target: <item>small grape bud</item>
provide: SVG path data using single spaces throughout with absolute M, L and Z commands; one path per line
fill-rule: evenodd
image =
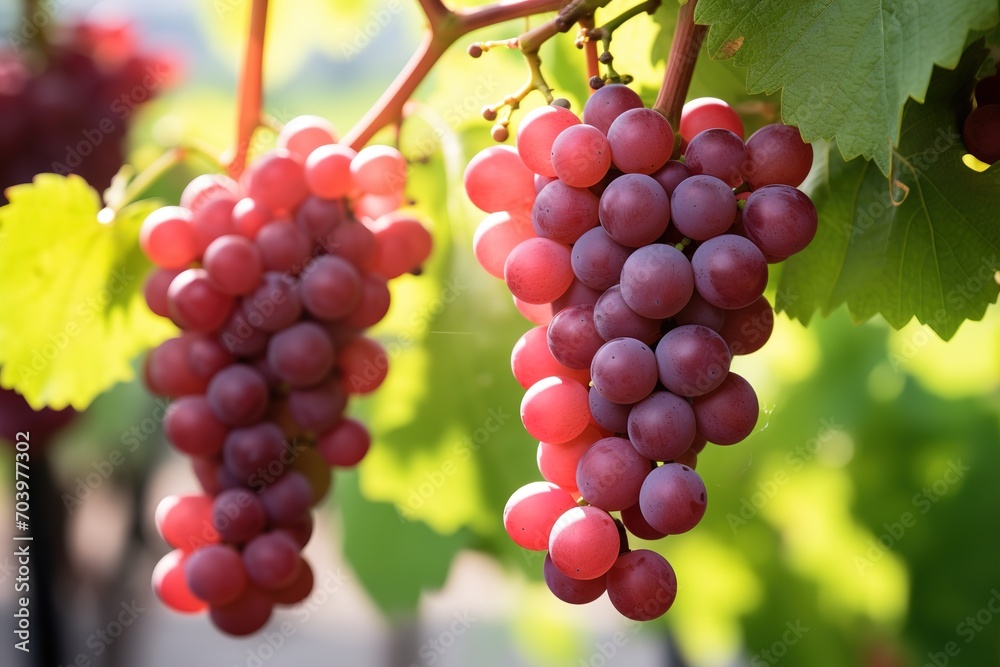
M 571 109 L 571 103 L 565 98 L 556 98 L 551 102 L 551 106 L 562 107 L 562 108 Z
M 467 49 L 468 54 L 473 58 L 478 58 L 482 56 L 483 50 L 481 46 L 476 43 L 472 43 Z
M 484 106 L 482 110 L 482 117 L 487 121 L 492 121 L 496 120 L 498 114 L 496 109 L 492 107 L 488 106 Z
M 598 61 L 602 64 L 606 64 L 604 65 L 610 64 L 613 60 L 613 55 L 608 51 L 604 51 L 598 57 Z
M 590 88 L 594 90 L 601 88 L 604 84 L 603 80 L 598 76 L 594 76 L 590 78 L 589 83 Z
M 492 138 L 497 142 L 505 142 L 509 137 L 509 132 L 506 126 L 497 124 L 492 127 L 491 134 Z

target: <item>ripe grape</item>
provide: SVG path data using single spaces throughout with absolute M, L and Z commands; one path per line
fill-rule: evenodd
M 308 196 L 308 191 L 305 183 L 304 168 L 301 160 L 285 149 L 278 148 L 261 156 L 244 172 L 241 182 L 247 196 L 257 201 L 272 212 L 278 213 L 292 210 Z
M 696 422 L 694 412 L 687 400 L 667 391 L 658 391 L 632 406 L 627 419 L 627 431 L 630 441 L 637 452 L 648 459 L 658 461 L 672 461 L 689 449 L 694 440 L 696 432 Z
M 327 376 L 333 366 L 334 358 L 334 349 L 331 340 L 322 327 L 312 322 L 299 322 L 275 334 L 268 343 L 267 359 L 271 369 L 279 378 L 293 387 L 308 387 L 318 383 Z
M 637 108 L 624 111 L 612 123 L 607 134 L 615 167 L 625 173 L 653 174 L 665 164 L 673 151 L 674 135 L 669 123 L 663 115 L 652 109 Z
M 762 295 L 767 282 L 768 271 L 766 259 L 760 250 L 749 240 L 732 234 L 727 234 L 710 239 L 699 246 L 692 257 L 691 263 L 694 274 L 695 287 L 701 296 L 712 305 L 728 310 L 742 308 L 751 304 Z
M 532 171 L 527 167 L 515 149 L 508 146 L 492 146 L 481 151 L 469 163 L 464 174 L 464 182 L 466 193 L 474 205 L 489 213 L 504 211 L 517 210 L 527 205 L 534 199 L 535 187 Z
M 602 576 L 611 568 L 618 556 L 620 545 L 619 533 L 614 521 L 608 513 L 601 509 L 591 506 L 569 508 L 560 515 L 552 526 L 548 542 L 549 555 L 554 566 L 561 572 L 571 578 L 585 580 L 594 579 Z
M 677 463 L 665 463 L 650 472 L 643 483 L 640 492 L 639 501 L 642 514 L 651 527 L 667 535 L 686 533 L 699 523 L 705 512 L 707 505 L 707 492 L 701 477 L 690 467 Z
M 518 298 L 530 304 L 539 304 L 550 303 L 560 296 L 571 285 L 573 278 L 569 247 L 551 239 L 543 238 L 530 238 L 517 245 L 509 254 L 504 266 L 504 278 L 509 290 Z
M 736 112 L 725 101 L 715 98 L 705 97 L 689 101 L 683 106 L 679 131 L 685 142 L 690 142 L 696 135 L 705 130 L 715 128 L 727 129 L 742 139 L 744 132 L 743 124 Z
M 694 398 L 692 404 L 699 433 L 711 442 L 721 445 L 735 444 L 749 436 L 756 424 L 758 418 L 759 406 L 755 392 L 747 381 L 735 373 L 730 372 L 718 387 L 707 394 Z
M 231 546 L 218 544 L 203 547 L 194 552 L 187 558 L 184 568 L 185 575 L 188 586 L 194 596 L 213 606 L 227 605 L 235 601 L 247 587 L 248 582 L 247 573 L 239 552 Z
M 143 251 L 155 265 L 167 269 L 185 269 L 197 257 L 197 242 L 192 221 L 192 212 L 188 209 L 176 206 L 168 206 L 156 210 L 145 219 L 140 229 L 139 243 Z
M 752 191 L 767 185 L 781 184 L 796 187 L 803 182 L 811 170 L 813 158 L 813 148 L 803 141 L 797 128 L 781 124 L 764 125 L 746 140 L 746 159 L 742 167 L 742 175 Z
M 743 182 L 742 169 L 746 160 L 746 147 L 741 137 L 726 129 L 714 128 L 705 130 L 691 138 L 685 154 L 685 165 L 693 176 L 703 174 L 716 177 L 731 187 L 738 187 Z
M 206 394 L 208 402 L 214 415 L 223 423 L 235 426 L 241 426 L 253 424 L 265 414 L 269 403 L 269 393 L 267 383 L 262 375 L 256 369 L 244 364 L 235 364 L 217 373 L 209 383 Z
M 322 117 L 309 115 L 304 115 L 290 119 L 281 129 L 277 138 L 277 148 L 289 150 L 287 151 L 304 162 L 316 149 L 337 142 L 337 132 L 332 123 Z
M 547 105 L 533 110 L 524 116 L 518 128 L 516 139 L 517 151 L 524 165 L 534 173 L 553 177 L 557 175 L 551 159 L 552 147 L 558 135 L 568 127 L 580 124 L 579 118 L 571 111 L 562 107 Z
M 397 149 L 390 146 L 378 145 L 370 145 L 360 150 L 351 162 L 350 169 L 354 185 L 363 192 L 376 195 L 390 195 L 402 192 L 406 183 L 407 171 L 406 161 L 402 154 Z
M 520 243 L 534 236 L 530 221 L 504 211 L 489 214 L 478 226 L 473 239 L 473 248 L 475 256 L 481 267 L 494 277 L 503 279 L 503 266 L 511 251 Z
M 721 384 L 729 371 L 731 360 L 731 353 L 722 336 L 708 327 L 697 325 L 684 325 L 667 332 L 657 344 L 655 352 L 659 379 L 668 390 L 680 396 L 701 396 L 713 390 Z
M 281 532 L 271 532 L 258 535 L 246 544 L 242 553 L 242 558 L 249 580 L 255 585 L 266 591 L 276 591 L 286 587 L 292 583 L 298 575 L 301 567 L 298 545 L 287 535 Z
M 611 164 L 611 149 L 608 137 L 598 129 L 590 125 L 582 124 L 568 127 L 559 134 L 552 145 L 551 160 L 558 181 L 572 187 L 587 188 L 596 184 L 605 176 Z
M 587 389 L 579 383 L 568 378 L 554 376 L 541 379 L 529 388 L 522 399 L 520 410 L 521 419 L 525 428 L 535 439 L 555 443 L 567 442 L 583 432 L 589 421 L 588 398 Z
M 610 84 L 602 87 L 589 96 L 583 110 L 583 122 L 596 128 L 606 135 L 614 121 L 623 113 L 631 109 L 638 109 L 643 107 L 643 103 L 639 95 L 623 84 Z
M 599 198 L 588 190 L 567 185 L 561 181 L 554 181 L 543 188 L 536 198 L 532 210 L 531 218 L 533 227 L 538 236 L 552 239 L 563 244 L 570 245 L 574 243 L 585 233 L 599 224 L 598 210 Z
M 606 585 L 609 597 L 616 610 L 629 619 L 637 621 L 648 621 L 662 616 L 673 604 L 677 591 L 677 582 L 673 569 L 665 558 L 656 552 L 644 549 L 639 549 L 619 556 L 614 565 L 609 571 L 606 578 Z
M 562 310 L 554 316 L 547 329 L 547 339 L 549 350 L 556 361 L 572 369 L 589 369 L 593 358 L 597 351 L 605 343 L 596 330 L 593 317 L 594 307 L 589 305 L 575 305 Z
M 584 499 L 592 505 L 608 511 L 624 509 L 638 502 L 640 489 L 647 474 L 650 470 L 650 461 L 637 451 L 628 439 L 617 437 L 608 437 L 595 442 L 581 458 L 576 473 L 576 485 Z
M 724 234 L 732 226 L 737 214 L 737 201 L 732 190 L 725 182 L 711 175 L 694 175 L 677 184 L 670 201 L 671 220 L 679 232 L 692 239 L 702 241 Z
M 747 198 L 742 214 L 743 226 L 747 236 L 766 255 L 778 258 L 788 257 L 804 249 L 814 237 L 818 226 L 817 212 L 809 197 L 797 189 L 787 185 L 768 185 L 756 190 Z
M 672 246 L 656 243 L 639 248 L 628 257 L 621 271 L 621 295 L 627 305 L 639 315 L 652 319 L 663 319 L 673 316 L 687 304 L 694 290 L 694 279 L 690 263 L 683 253 Z
M 642 174 L 626 174 L 611 182 L 600 198 L 599 212 L 600 222 L 612 239 L 624 246 L 635 248 L 654 242 L 666 229 L 670 219 L 670 209 L 668 196 L 659 183 L 649 176 Z
M 208 276 L 216 287 L 225 294 L 240 295 L 252 292 L 260 281 L 263 273 L 263 263 L 261 254 L 256 245 L 245 237 L 233 234 L 219 237 L 208 245 L 203 255 L 203 264 Z
M 559 599 L 570 604 L 586 604 L 599 598 L 606 591 L 605 577 L 601 576 L 594 579 L 587 580 L 574 578 L 565 574 L 554 565 L 550 555 L 546 554 L 543 566 L 543 574 L 545 582 L 550 591 Z
M 633 250 L 618 243 L 611 238 L 603 227 L 594 227 L 579 237 L 572 247 L 571 264 L 575 277 L 586 286 L 603 291 L 609 289 L 620 281 L 621 272 L 625 262 Z
M 643 341 L 631 338 L 616 338 L 604 344 L 595 355 L 591 367 L 591 374 L 593 385 L 602 396 L 610 401 L 621 404 L 629 404 L 638 402 L 650 394 L 656 386 L 657 379 L 655 354 Z
M 576 507 L 576 502 L 568 492 L 549 482 L 532 482 L 520 488 L 510 497 L 503 511 L 503 520 L 505 529 L 513 541 L 523 548 L 533 550 L 544 550 L 548 548 L 551 530 L 557 519 L 568 510 Z
M 598 300 L 594 309 L 594 317 L 595 327 L 602 338 L 606 341 L 624 337 L 637 339 L 648 344 L 653 343 L 659 336 L 661 327 L 658 320 L 644 317 L 629 308 L 623 297 L 620 285 L 615 285 L 607 290 Z
M 718 330 L 733 355 L 743 355 L 752 353 L 762 348 L 769 338 L 772 332 L 774 324 L 774 312 L 765 296 L 762 296 L 752 304 L 744 308 L 724 312 L 724 323 Z

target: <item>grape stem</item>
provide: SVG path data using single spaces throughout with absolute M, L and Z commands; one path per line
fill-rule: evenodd
M 268 0 L 253 0 L 251 12 L 250 27 L 243 64 L 238 86 L 238 104 L 237 138 L 232 157 L 228 160 L 227 171 L 234 178 L 238 178 L 245 167 L 248 150 L 254 133 L 261 123 L 263 92 L 263 61 L 268 5 Z
M 600 77 L 599 65 L 597 49 L 597 43 L 588 37 L 595 28 L 595 24 L 593 16 L 581 18 L 580 24 L 581 32 L 580 37 L 582 44 L 578 41 L 578 46 L 582 47 L 585 51 L 587 67 L 587 80 L 589 81 L 596 77 Z M 593 91 L 588 85 L 588 90 Z
M 547 87 L 537 71 L 539 47 L 548 39 L 559 33 L 567 31 L 581 18 L 608 4 L 609 0 L 572 0 L 563 6 L 564 0 L 516 0 L 467 9 L 450 9 L 440 0 L 418 0 L 427 20 L 428 27 L 420 46 L 397 77 L 370 110 L 341 140 L 355 149 L 363 147 L 381 128 L 401 121 L 404 105 L 431 68 L 449 47 L 462 36 L 478 29 L 510 20 L 556 10 L 560 10 L 557 16 L 520 36 L 517 40 L 520 49 L 527 59 L 531 73 L 530 87 L 525 87 L 528 92 L 536 88 L 544 91 Z
M 674 157 L 678 157 L 680 144 L 679 124 L 682 108 L 686 99 L 702 42 L 707 31 L 707 26 L 694 24 L 694 14 L 697 0 L 688 0 L 679 10 L 678 18 L 670 48 L 663 83 L 653 107 L 667 118 L 675 132 L 675 146 Z

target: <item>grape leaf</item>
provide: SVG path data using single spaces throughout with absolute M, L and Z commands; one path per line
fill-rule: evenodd
M 1000 167 L 979 174 L 963 164 L 964 147 L 956 128 L 960 98 L 986 53 L 974 46 L 954 71 L 936 70 L 924 105 L 909 101 L 903 119 L 900 146 L 893 154 L 893 188 L 869 161 L 844 162 L 827 144 L 816 144 L 818 159 L 805 189 L 810 190 L 821 220 L 816 238 L 805 251 L 787 261 L 779 283 L 778 307 L 806 323 L 817 308 L 828 313 L 845 301 L 854 319 L 864 320 L 880 312 L 891 325 L 899 329 L 914 316 L 947 340 L 965 319 L 981 320 L 987 306 L 995 301 L 1000 290 L 993 276 L 1000 264 L 1000 226 L 996 222 L 996 205 L 1000 198 Z
M 31 183 L 7 189 L 9 204 L 0 209 L 0 312 L 5 313 L 0 322 L 0 385 L 20 391 L 33 407 L 85 409 L 95 397 L 119 381 L 127 381 L 135 375 L 130 361 L 140 352 L 170 336 L 176 329 L 167 321 L 152 314 L 145 305 L 142 287 L 149 264 L 137 244 L 140 223 L 157 204 L 148 200 L 128 206 L 107 222 L 97 220 L 101 207 L 99 195 L 79 177 L 41 174 Z
M 702 0 L 696 8 L 696 22 L 712 25 L 708 36 L 709 52 L 716 58 L 734 57 L 737 64 L 748 67 L 747 84 L 750 93 L 782 91 L 782 114 L 785 122 L 799 127 L 806 141 L 834 140 L 848 160 L 859 155 L 874 159 L 880 170 L 888 176 L 892 147 L 899 143 L 901 114 L 908 97 L 922 102 L 934 64 L 952 68 L 958 62 L 970 31 L 988 29 L 999 20 L 996 0 L 956 0 L 952 2 L 919 2 L 915 0 L 831 0 L 805 3 L 788 0 Z

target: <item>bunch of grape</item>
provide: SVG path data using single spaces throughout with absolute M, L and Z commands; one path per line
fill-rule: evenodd
M 514 376 L 526 390 L 519 412 L 526 431 L 539 441 L 536 460 L 544 481 L 530 483 L 513 493 L 504 511 L 504 525 L 512 540 L 528 550 L 547 550 L 543 575 L 553 594 L 565 601 L 582 605 L 607 593 L 615 608 L 629 619 L 650 620 L 666 612 L 676 596 L 676 577 L 668 561 L 652 550 L 628 548 L 628 533 L 647 541 L 682 533 L 698 524 L 706 509 L 707 489 L 695 469 L 698 454 L 708 442 L 726 446 L 744 440 L 755 428 L 759 409 L 756 393 L 742 376 L 729 371 L 733 356 L 757 351 L 770 336 L 774 313 L 764 295 L 769 262 L 778 262 L 805 248 L 817 230 L 817 212 L 808 197 L 796 188 L 811 169 L 812 151 L 794 128 L 778 124 L 765 126 L 744 142 L 742 121 L 725 102 L 708 97 L 686 104 L 680 125 L 684 160 L 670 160 L 676 137 L 668 121 L 624 85 L 606 85 L 592 94 L 579 117 L 564 107 L 546 106 L 527 113 L 518 129 L 515 148 L 496 145 L 481 152 L 468 164 L 464 183 L 472 203 L 489 213 L 473 237 L 476 257 L 486 271 L 505 281 L 520 312 L 536 324 L 514 346 L 511 363 Z
M 80 23 L 56 33 L 44 52 L 10 46 L 0 51 L 0 190 L 12 185 L 30 182 L 37 173 L 77 173 L 99 191 L 106 189 L 124 161 L 128 126 L 135 109 L 156 95 L 174 77 L 170 66 L 162 59 L 137 55 L 134 37 L 129 26 Z M 7 203 L 1 193 L 0 204 Z
M 184 331 L 150 352 L 145 363 L 145 381 L 152 392 L 174 399 L 164 417 L 164 433 L 176 449 L 189 456 L 204 493 L 164 498 L 156 512 L 156 528 L 174 550 L 163 558 L 153 572 L 153 587 L 167 606 L 187 613 L 207 608 L 216 627 L 235 636 L 257 631 L 269 618 L 273 605 L 298 603 L 310 592 L 314 575 L 299 553 L 309 540 L 313 525 L 309 510 L 329 492 L 332 467 L 356 466 L 369 448 L 369 435 L 362 423 L 343 415 L 349 395 L 373 392 L 387 376 L 388 358 L 380 344 L 362 333 L 385 317 L 391 301 L 386 281 L 420 269 L 432 250 L 431 234 L 416 218 L 400 210 L 408 165 L 396 148 L 372 145 L 357 152 L 337 142 L 334 128 L 321 118 L 303 116 L 289 122 L 278 136 L 278 148 L 255 159 L 238 182 L 221 175 L 198 176 L 184 189 L 179 206 L 161 207 L 145 220 L 139 237 L 142 248 L 156 266 L 145 286 L 150 310 L 171 320 Z
M 975 108 L 963 122 L 963 140 L 970 153 L 984 163 L 991 164 L 1000 161 L 1000 65 L 998 65 L 998 73 L 984 78 L 977 82 L 974 91 Z

